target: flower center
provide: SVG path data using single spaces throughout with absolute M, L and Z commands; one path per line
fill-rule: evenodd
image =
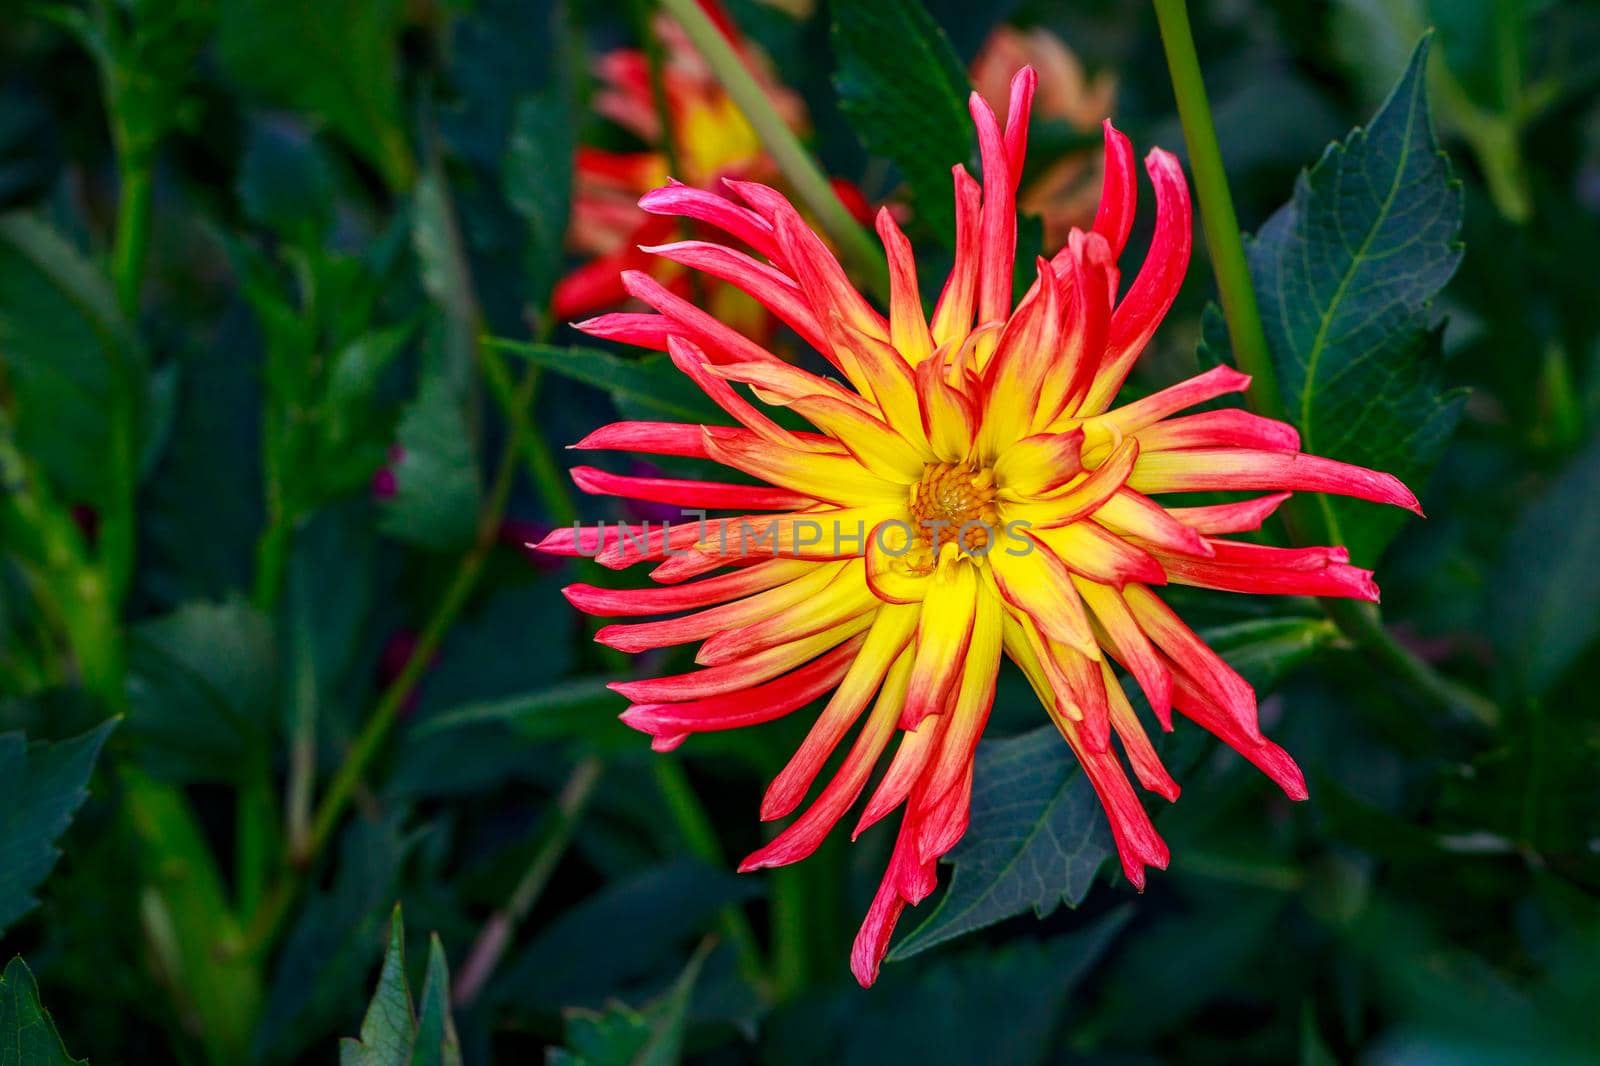
M 954 543 L 970 554 L 983 553 L 997 530 L 999 518 L 994 502 L 995 486 L 993 472 L 988 469 L 977 470 L 965 465 L 940 463 L 926 465 L 921 481 L 911 486 L 909 503 L 918 547 L 926 546 L 936 559 L 941 545 Z

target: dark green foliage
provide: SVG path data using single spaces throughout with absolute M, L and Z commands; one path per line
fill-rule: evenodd
M 692 957 L 683 973 L 664 995 L 641 1010 L 635 1010 L 620 1002 L 611 1002 L 601 1013 L 576 1007 L 565 1015 L 566 1047 L 550 1051 L 547 1062 L 551 1066 L 603 1066 L 625 1063 L 635 1066 L 674 1066 L 680 1058 L 691 997 L 707 954 L 704 947 Z
M 361 1025 L 359 1040 L 346 1038 L 340 1042 L 340 1066 L 461 1066 L 462 1058 L 449 1003 L 449 977 L 442 946 L 436 934 L 430 937 L 426 973 L 419 1003 L 414 1006 L 406 971 L 402 909 L 396 905 L 391 916 L 390 936 L 376 988 Z
M 397 189 L 407 186 L 415 172 L 404 129 L 398 49 L 403 6 L 400 0 L 290 0 L 217 0 L 220 11 L 218 53 L 225 70 L 243 89 L 274 105 L 293 107 L 327 124 Z
M 1419 490 L 1460 416 L 1464 393 L 1444 389 L 1441 341 L 1431 304 L 1460 262 L 1461 191 L 1433 134 L 1426 93 L 1427 41 L 1422 42 L 1386 103 L 1369 125 L 1331 148 L 1297 184 L 1294 198 L 1262 227 L 1250 249 L 1251 268 L 1285 407 L 1308 452 L 1391 472 Z M 1321 496 L 1321 521 L 1330 541 L 1347 544 L 1357 562 L 1371 565 L 1406 520 L 1403 512 L 1362 502 Z
M 969 88 L 961 65 L 944 34 L 917 0 L 831 0 L 834 83 L 841 106 L 868 152 L 893 162 L 906 181 L 919 219 L 926 221 L 928 231 L 947 243 L 954 240 L 952 165 L 965 162 L 972 170 L 977 138 L 965 104 Z
M 41 1005 L 34 976 L 19 955 L 13 958 L 0 976 L 0 1066 L 72 1066 L 88 1061 L 72 1058 L 67 1052 L 48 1011 Z
M 1074 906 L 1083 900 L 1103 860 L 1111 853 L 1111 839 L 1087 779 L 1077 768 L 1055 727 L 1047 726 L 1018 738 L 987 743 L 980 751 L 973 792 L 971 833 L 950 857 L 956 871 L 935 912 L 896 948 L 894 959 L 903 959 L 957 936 L 1032 909 L 1042 919 L 1063 902 Z
M 88 780 L 102 745 L 116 723 L 109 722 L 78 738 L 56 742 L 28 742 L 21 733 L 0 733 L 0 932 L 39 904 L 33 894 L 61 856 L 55 844 L 87 797 Z
M 1592 442 L 1520 517 L 1512 531 L 1496 575 L 1493 632 L 1509 663 L 1518 664 L 1516 681 L 1534 695 L 1542 694 L 1564 674 L 1576 657 L 1592 644 L 1600 627 L 1600 554 L 1593 549 L 1600 541 L 1600 447 Z
M 416 400 L 406 409 L 397 429 L 397 450 L 391 466 L 395 485 L 392 497 L 383 501 L 381 526 L 390 535 L 436 551 L 459 548 L 472 540 L 480 488 L 468 430 L 461 403 L 443 375 L 429 373 L 423 380 Z

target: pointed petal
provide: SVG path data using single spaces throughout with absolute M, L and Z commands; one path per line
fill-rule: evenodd
M 1414 495 L 1397 479 L 1390 475 L 1304 453 L 1273 452 L 1218 448 L 1141 454 L 1129 486 L 1148 495 L 1169 492 L 1224 490 L 1293 490 L 1322 491 L 1401 507 L 1422 514 Z

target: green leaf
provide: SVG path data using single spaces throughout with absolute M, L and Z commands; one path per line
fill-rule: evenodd
M 1600 443 L 1594 442 L 1520 515 L 1508 541 L 1498 577 L 1491 582 L 1493 607 L 1491 631 L 1524 692 L 1540 694 L 1557 682 L 1600 632 L 1600 555 L 1594 548 L 1600 541 Z
M 449 988 L 448 971 L 442 947 L 436 934 L 431 937 L 420 1015 L 415 1011 L 406 973 L 403 914 L 397 903 L 392 912 L 389 940 L 377 986 L 364 1018 L 359 1039 L 344 1038 L 340 1042 L 340 1066 L 461 1066 L 459 1042 L 449 1010 Z
M 1251 243 L 1248 256 L 1287 413 L 1301 433 L 1304 451 L 1393 473 L 1416 489 L 1441 454 L 1462 410 L 1463 392 L 1443 390 L 1440 343 L 1431 303 L 1460 262 L 1461 191 L 1431 129 L 1424 74 L 1428 50 L 1426 37 L 1417 47 L 1402 78 L 1369 126 L 1336 143 L 1297 184 L 1293 200 L 1271 217 Z M 1329 540 L 1348 546 L 1355 561 L 1370 566 L 1406 520 L 1398 509 L 1318 494 Z
M 421 1000 L 412 1066 L 462 1066 L 459 1040 L 450 1011 L 450 989 L 448 969 L 442 944 L 437 933 L 430 935 L 428 960 Z
M 20 732 L 0 733 L 0 933 L 38 905 L 33 893 L 55 867 L 60 854 L 54 843 L 64 833 L 87 796 L 87 784 L 102 745 L 118 720 L 111 719 L 77 738 L 50 743 L 38 741 L 29 744 Z
M 545 369 L 609 393 L 625 417 L 699 423 L 722 424 L 728 419 L 664 354 L 656 353 L 637 359 L 625 359 L 597 349 L 522 343 L 498 338 L 486 342 L 506 353 L 524 358 Z
M 563 244 L 570 214 L 573 159 L 575 145 L 571 106 L 564 93 L 549 91 L 523 99 L 515 109 L 506 153 L 502 166 L 502 180 L 507 201 L 526 223 L 528 232 L 524 257 L 529 273 L 529 303 L 542 309 L 563 265 Z
M 566 1048 L 551 1050 L 546 1061 L 551 1066 L 674 1066 L 680 1059 L 692 992 L 713 943 L 707 941 L 698 949 L 670 990 L 639 1012 L 620 1002 L 612 1001 L 603 1012 L 575 1008 L 566 1012 Z
M 232 780 L 246 762 L 246 754 L 261 749 L 271 732 L 277 685 L 277 651 L 272 620 L 237 597 L 220 603 L 196 602 L 183 605 L 168 615 L 137 625 L 132 632 L 128 689 L 130 707 L 128 730 L 138 748 L 141 765 L 157 777 L 180 782 Z
M 236 82 L 269 102 L 303 111 L 321 119 L 373 165 L 394 189 L 405 189 L 414 177 L 415 164 L 404 132 L 399 60 L 399 39 L 404 11 L 402 0 L 222 0 L 217 52 L 222 65 Z
M 405 971 L 404 944 L 404 926 L 401 909 L 397 904 L 392 913 L 388 948 L 385 954 L 376 989 L 363 1019 L 359 1040 L 348 1038 L 340 1040 L 340 1066 L 409 1066 L 416 1035 L 413 1006 Z
M 88 1060 L 72 1058 L 67 1052 L 48 1011 L 41 1005 L 34 976 L 19 955 L 13 958 L 0 977 L 0 1066 L 83 1066 Z
M 1077 767 L 1055 727 L 1046 726 L 1022 736 L 982 743 L 977 754 L 969 830 L 948 859 L 956 868 L 949 887 L 926 920 L 894 948 L 890 959 L 897 961 L 1030 909 L 1042 919 L 1064 902 L 1075 907 L 1086 895 L 1103 860 L 1112 852 L 1111 836 L 1091 785 Z
M 332 170 L 316 142 L 302 132 L 277 123 L 257 122 L 249 128 L 236 190 L 247 218 L 253 223 L 295 240 L 318 241 L 333 222 L 335 187 Z
M 620 740 L 636 744 L 640 736 L 620 723 L 614 714 L 620 700 L 607 686 L 606 677 L 566 679 L 552 686 L 527 694 L 457 706 L 434 714 L 410 731 L 406 742 L 425 746 L 438 743 L 440 734 L 490 725 L 503 726 L 523 740 L 564 739 L 578 737 L 614 742 Z
M 1308 660 L 1319 650 L 1339 639 L 1338 627 L 1328 618 L 1273 618 L 1247 621 L 1208 628 L 1201 633 L 1205 642 L 1217 652 L 1261 694 L 1272 690 L 1295 668 Z
M 30 215 L 0 215 L 0 364 L 14 403 L 16 440 L 70 503 L 103 504 L 112 496 L 114 472 L 108 458 L 112 444 L 111 411 L 135 395 L 141 364 L 136 342 L 119 312 L 107 278 L 54 230 Z
M 448 550 L 465 546 L 475 536 L 481 489 L 472 446 L 472 435 L 459 400 L 442 375 L 425 374 L 416 400 L 404 412 L 397 433 L 400 456 L 393 468 L 396 487 L 393 497 L 383 501 L 380 528 L 397 539 L 431 549 Z
M 975 158 L 976 134 L 965 103 L 970 89 L 964 68 L 944 34 L 918 0 L 833 0 L 832 40 L 836 65 L 834 80 L 841 107 L 866 150 L 895 164 L 909 185 L 916 216 L 949 245 L 954 239 L 952 166 L 970 162 Z
M 969 831 L 946 860 L 955 867 L 951 882 L 932 913 L 890 952 L 895 962 L 1031 909 L 1042 919 L 1063 903 L 1075 907 L 1085 898 L 1102 861 L 1113 853 L 1113 844 L 1099 800 L 1055 728 L 1047 725 L 1013 738 L 983 742 L 978 748 Z M 1291 670 L 1337 638 L 1337 628 L 1325 618 L 1276 618 L 1247 621 L 1206 629 L 1201 636 L 1262 694 L 1276 686 Z

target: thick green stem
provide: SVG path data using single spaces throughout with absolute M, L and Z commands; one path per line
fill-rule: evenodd
M 125 316 L 133 320 L 137 315 L 150 239 L 153 196 L 153 167 L 150 160 L 124 155 L 119 164 L 122 186 L 112 250 L 112 272 L 119 305 Z
M 1284 410 L 1229 188 L 1184 0 L 1154 0 L 1155 7 L 1189 157 L 1203 227 L 1236 362 L 1253 379 L 1248 394 L 1252 407 L 1269 417 L 1284 418 Z
M 1195 48 L 1185 0 L 1153 0 L 1190 160 L 1203 225 L 1236 362 L 1253 379 L 1246 396 L 1251 407 L 1262 416 L 1288 421 L 1261 318 Z M 1379 610 L 1370 604 L 1338 599 L 1322 599 L 1323 608 L 1349 639 L 1413 688 L 1443 706 L 1492 727 L 1501 717 L 1495 704 L 1442 675 L 1402 645 L 1384 628 Z M 1298 498 L 1284 511 L 1291 539 L 1303 543 L 1319 541 L 1326 523 L 1312 507 L 1301 506 Z
M 696 0 L 661 0 L 662 7 L 676 20 L 772 156 L 790 187 L 808 206 L 841 253 L 880 300 L 888 300 L 888 278 L 885 257 L 867 231 L 857 222 L 793 131 L 772 106 L 765 91 Z

